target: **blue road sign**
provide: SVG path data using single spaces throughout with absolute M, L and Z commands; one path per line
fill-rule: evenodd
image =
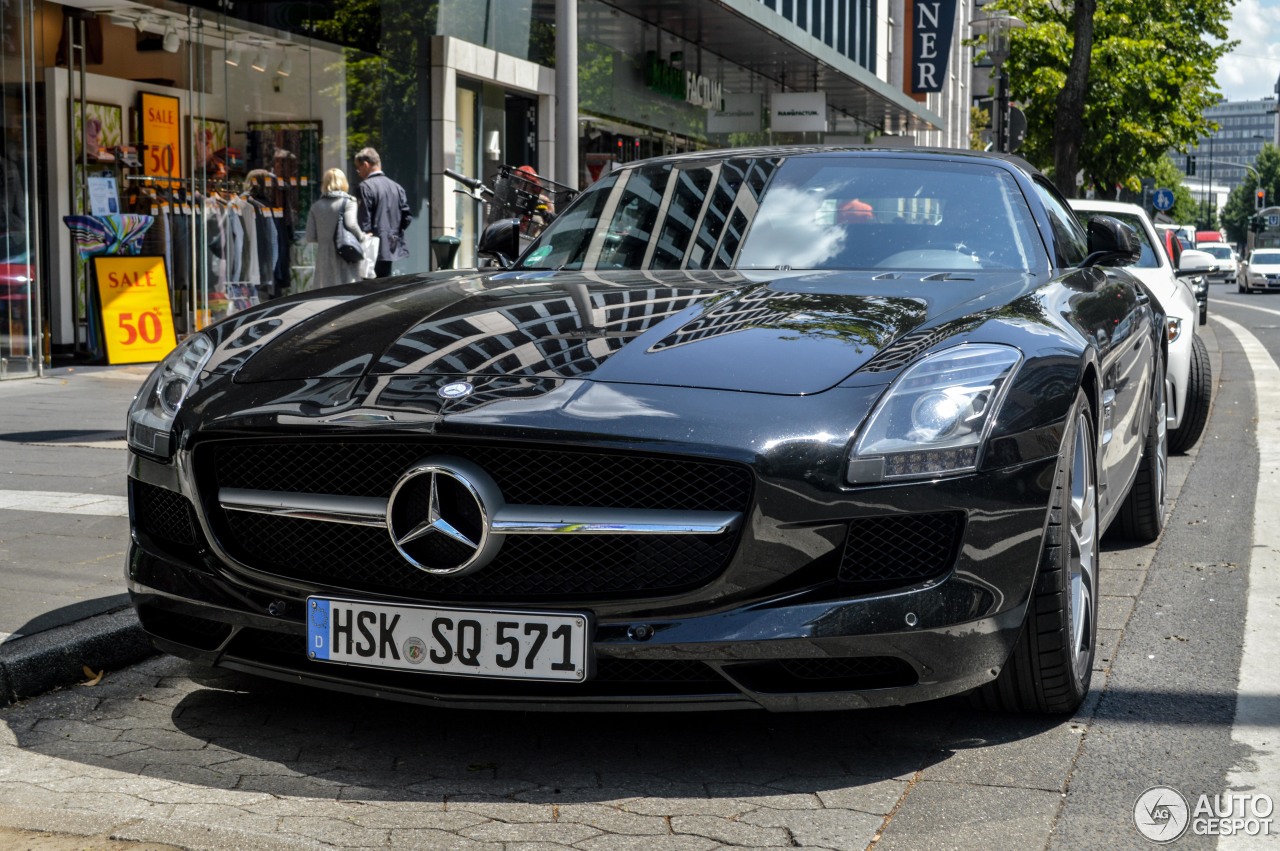
M 1267 220 L 1268 226 L 1273 228 L 1280 224 L 1280 215 L 1274 214 L 1269 214 Z
M 1162 211 L 1167 211 L 1174 205 L 1174 194 L 1172 190 L 1167 188 L 1161 188 L 1154 193 L 1152 199 L 1152 203 L 1155 209 Z

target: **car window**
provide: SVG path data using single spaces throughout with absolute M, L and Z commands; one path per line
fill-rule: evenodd
M 1128 265 L 1138 268 L 1158 268 L 1160 264 L 1156 252 L 1156 248 L 1152 243 L 1146 229 L 1137 215 L 1121 211 L 1120 212 L 1076 209 L 1077 215 L 1086 223 L 1095 216 L 1104 215 L 1118 220 L 1130 228 L 1134 233 L 1140 246 L 1141 254 L 1137 261 Z
M 1269 265 L 1280 264 L 1280 252 L 1274 251 L 1255 251 L 1252 256 L 1250 262 L 1254 264 L 1265 264 Z
M 890 157 L 806 156 L 789 158 L 734 159 L 713 163 L 643 165 L 613 173 L 616 181 L 592 187 L 567 215 L 556 221 L 521 261 L 521 268 L 627 269 L 917 269 L 959 271 L 1044 268 L 1049 262 L 1030 209 L 1013 176 L 995 164 L 910 160 Z
M 1219 259 L 1230 259 L 1232 255 L 1231 248 L 1224 246 L 1201 246 L 1200 250 L 1204 251 Z
M 1035 185 L 1048 214 L 1055 237 L 1058 254 L 1058 266 L 1078 266 L 1088 254 L 1088 241 L 1087 234 L 1080 221 L 1054 189 L 1037 179 Z

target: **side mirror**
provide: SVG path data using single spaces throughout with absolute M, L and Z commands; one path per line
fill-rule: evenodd
M 1179 263 L 1179 267 L 1176 273 L 1177 277 L 1190 277 L 1204 274 L 1217 270 L 1217 262 L 1213 255 L 1199 250 L 1188 249 L 1183 251 Z
M 500 266 L 508 269 L 520 253 L 521 246 L 520 237 L 520 220 L 515 218 L 496 221 L 486 226 L 481 235 L 477 249 L 478 254 L 495 258 Z
M 1141 257 L 1141 246 L 1134 230 L 1117 219 L 1109 216 L 1099 215 L 1090 218 L 1087 225 L 1089 255 L 1084 259 L 1083 266 L 1106 265 L 1124 266 L 1135 262 Z

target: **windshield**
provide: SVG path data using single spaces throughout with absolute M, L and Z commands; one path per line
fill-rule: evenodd
M 1156 268 L 1160 265 L 1153 245 L 1146 229 L 1137 215 L 1131 213 L 1093 210 L 1084 210 L 1076 209 L 1077 215 L 1086 222 L 1096 216 L 1106 216 L 1118 220 L 1129 228 L 1135 234 L 1141 250 L 1140 258 L 1129 266 L 1139 268 Z
M 1201 246 L 1199 250 L 1205 251 L 1218 259 L 1230 259 L 1232 255 L 1231 248 L 1224 246 Z
M 650 270 L 667 269 L 910 269 L 957 271 L 992 269 L 1027 271 L 1046 268 L 1049 261 L 1025 198 L 1011 175 L 995 165 L 886 157 L 836 155 L 729 159 L 683 163 L 660 162 L 614 172 L 593 186 L 536 241 L 519 265 L 524 269 Z
M 1250 262 L 1253 264 L 1260 264 L 1273 265 L 1280 264 L 1280 251 L 1255 251 Z

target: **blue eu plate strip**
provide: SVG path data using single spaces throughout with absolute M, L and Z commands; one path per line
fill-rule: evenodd
M 329 659 L 330 615 L 330 601 L 322 599 L 312 598 L 308 600 L 308 647 L 310 657 L 318 659 Z

